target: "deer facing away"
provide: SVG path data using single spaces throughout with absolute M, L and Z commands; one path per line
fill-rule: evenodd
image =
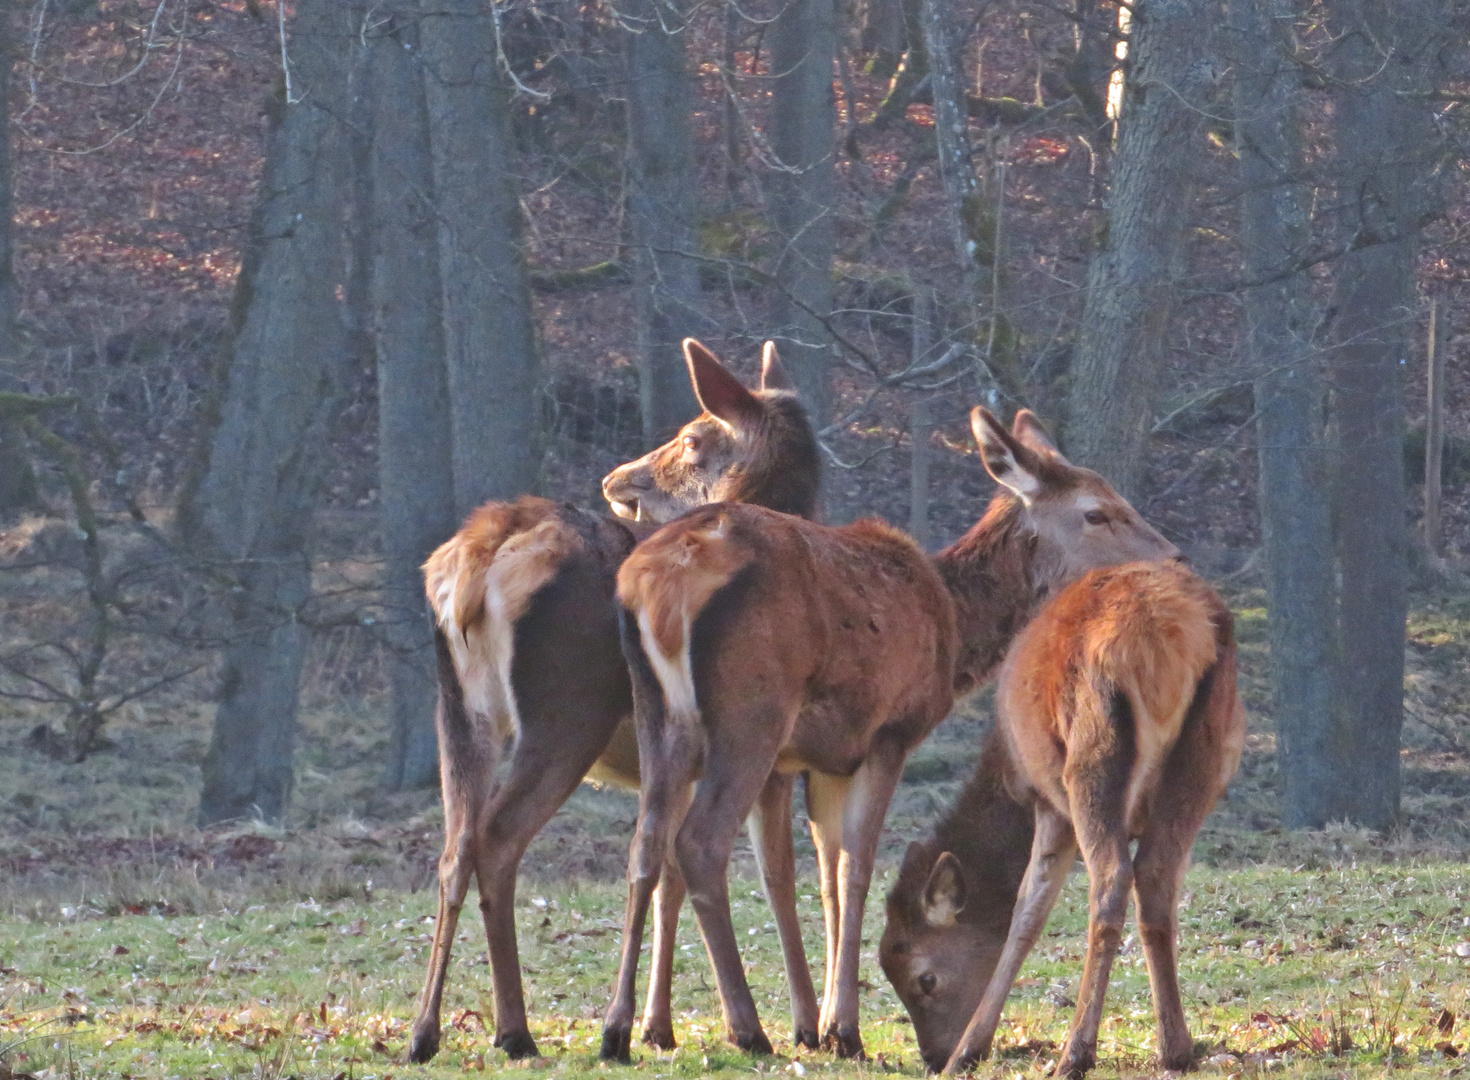
M 771 774 L 805 772 L 828 931 L 827 978 L 819 1022 L 823 1037 L 844 1057 L 863 1054 L 858 1021 L 858 968 L 862 915 L 883 819 L 908 755 L 947 713 L 957 690 L 968 690 L 988 678 L 1043 596 L 1096 567 L 1179 555 L 1101 477 L 1064 461 L 1031 413 L 1021 412 L 1009 433 L 983 408 L 970 418 L 986 467 L 1003 487 L 969 534 L 931 561 L 908 537 L 876 521 L 830 528 L 751 506 L 716 505 L 696 510 L 644 540 L 618 571 L 624 646 L 632 677 L 643 784 L 629 871 L 630 887 L 619 979 L 604 1027 L 604 1056 L 626 1054 L 639 949 L 648 905 L 670 846 L 684 874 L 716 975 L 728 1036 L 743 1049 L 770 1051 L 745 976 L 730 916 L 727 871 L 734 838 Z
M 667 444 L 614 471 L 603 481 L 604 493 L 624 522 L 535 498 L 484 505 L 425 564 L 426 590 L 436 618 L 440 692 L 438 720 L 446 841 L 440 864 L 440 905 L 429 969 L 409 1052 L 411 1061 L 428 1061 L 438 1050 L 442 994 L 456 926 L 472 874 L 477 880 L 492 972 L 497 1044 L 514 1058 L 537 1052 L 527 1024 L 514 924 L 514 893 L 518 867 L 528 844 L 589 772 L 596 779 L 636 787 L 639 780 L 629 681 L 619 642 L 614 590 L 616 569 L 641 535 L 692 507 L 714 500 L 749 499 L 795 515 L 813 513 L 821 470 L 813 430 L 769 342 L 765 350 L 761 390 L 749 392 L 700 344 L 688 339 L 684 348 L 697 396 L 706 410 Z M 673 1045 L 667 979 L 649 990 L 648 1028 Z M 679 880 L 672 874 L 659 903 L 677 921 Z M 656 970 L 672 970 L 672 924 L 656 958 Z M 795 863 L 772 831 L 772 867 Z M 791 893 L 785 907 L 795 908 L 794 868 L 790 882 L 775 881 L 772 894 Z M 505 743 L 513 745 L 500 781 L 495 777 Z
M 1177 901 L 1193 840 L 1239 764 L 1246 721 L 1236 693 L 1235 646 L 1230 611 L 1203 581 L 1178 564 L 1134 564 L 1092 572 L 1060 592 L 1019 636 L 1004 664 L 997 693 L 997 718 L 972 781 L 928 840 L 911 844 L 889 900 L 879 959 L 911 1015 L 922 1054 L 931 1069 L 957 1072 L 988 1056 L 1005 999 L 1080 850 L 1091 880 L 1087 951 L 1077 1009 L 1057 1074 L 1078 1077 L 1093 1066 L 1104 994 L 1132 887 L 1155 1005 L 1160 1063 L 1166 1069 L 1189 1069 L 1193 1055 L 1180 997 L 1177 972 Z

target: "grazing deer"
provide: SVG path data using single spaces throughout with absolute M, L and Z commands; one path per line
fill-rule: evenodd
M 1239 766 L 1246 720 L 1236 692 L 1236 651 L 1231 613 L 1208 585 L 1181 565 L 1141 563 L 1094 571 L 1060 592 L 1020 634 L 1001 669 L 996 722 L 975 776 L 930 840 L 910 846 L 891 896 L 880 954 L 885 971 L 909 1010 L 924 1058 L 931 1068 L 959 1073 L 988 1055 L 1004 1001 L 1080 850 L 1091 880 L 1087 952 L 1077 1010 L 1056 1074 L 1077 1078 L 1093 1066 L 1104 993 L 1133 888 L 1155 1006 L 1161 1066 L 1178 1071 L 1193 1066 L 1193 1048 L 1182 1008 L 1177 976 L 1177 898 L 1196 833 Z
M 630 683 L 620 647 L 614 590 L 616 569 L 641 535 L 704 501 L 746 498 L 798 516 L 814 512 L 821 468 L 814 433 L 770 342 L 764 350 L 761 390 L 749 392 L 697 341 L 683 343 L 696 394 L 705 411 L 667 444 L 614 471 L 603 482 L 603 491 L 622 521 L 530 497 L 482 506 L 425 564 L 426 590 L 436 618 L 440 692 L 438 723 L 446 840 L 439 866 L 440 904 L 429 970 L 409 1053 L 411 1061 L 428 1061 L 439 1049 L 441 999 L 456 926 L 472 874 L 476 876 L 492 971 L 497 1044 L 513 1058 L 537 1054 L 527 1023 L 514 924 L 514 894 L 518 868 L 526 847 L 584 777 L 636 787 L 639 779 Z M 649 987 L 648 1028 L 652 1036 L 673 1045 L 668 982 L 682 884 L 674 873 L 661 893 L 656 965 L 665 982 Z M 775 876 L 790 866 L 789 881 L 772 879 L 773 900 L 795 915 L 794 857 L 788 824 L 784 845 L 772 830 L 768 858 Z M 777 777 L 770 787 L 778 811 L 782 787 L 789 807 L 791 780 Z M 815 993 L 807 973 L 808 1027 L 815 1027 Z M 513 745 L 506 775 L 494 780 L 505 743 Z
M 770 1052 L 744 973 L 729 911 L 727 869 L 734 838 L 771 774 L 806 772 L 810 815 L 820 864 L 828 944 L 826 987 L 818 1026 L 841 1056 L 862 1055 L 858 1018 L 858 968 L 862 915 L 883 820 L 908 755 L 949 711 L 956 691 L 974 688 L 998 666 L 1009 642 L 1046 594 L 1098 566 L 1179 555 L 1099 475 L 1066 463 L 1031 413 L 1022 411 L 1009 433 L 983 408 L 970 417 L 986 468 L 1003 485 L 982 519 L 966 536 L 932 560 L 898 531 L 872 520 L 834 529 L 751 506 L 713 505 L 693 512 L 644 540 L 618 571 L 624 646 L 632 675 L 643 786 L 629 870 L 630 886 L 620 973 L 604 1027 L 603 1056 L 625 1059 L 630 1041 L 636 968 L 647 908 L 670 844 L 687 883 L 715 970 L 729 1039 L 744 1049 Z

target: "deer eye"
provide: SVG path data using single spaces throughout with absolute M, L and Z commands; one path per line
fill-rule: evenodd
M 1085 512 L 1084 519 L 1089 525 L 1106 525 L 1109 519 L 1106 513 L 1097 509 L 1093 509 Z
M 689 452 L 697 452 L 700 447 L 700 439 L 694 435 L 684 435 L 681 440 L 684 449 Z
M 933 973 L 927 972 L 920 975 L 917 980 L 920 990 L 927 995 L 933 993 L 937 984 L 937 978 Z

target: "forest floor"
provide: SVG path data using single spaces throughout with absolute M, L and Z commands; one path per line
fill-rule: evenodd
M 40 1076 L 383 1077 L 511 1068 L 483 1028 L 492 1011 L 483 940 L 472 903 L 459 930 L 460 956 L 450 979 L 444 1051 L 430 1067 L 404 1066 L 403 1055 L 433 928 L 434 871 L 441 835 L 435 792 L 385 796 L 376 783 L 386 744 L 381 702 L 339 693 L 348 656 L 316 655 L 298 757 L 297 824 L 285 831 L 254 824 L 202 832 L 190 826 L 209 711 L 186 701 L 154 703 L 110 728 L 111 747 L 79 766 L 58 764 L 27 745 L 27 717 L 0 720 L 0 960 L 0 1056 L 15 1073 Z M 1411 625 L 1409 717 L 1405 732 L 1403 825 L 1388 837 L 1342 828 L 1289 834 L 1277 817 L 1274 747 L 1263 680 L 1265 611 L 1259 588 L 1227 585 L 1242 642 L 1242 682 L 1252 726 L 1242 772 L 1198 842 L 1184 912 L 1182 979 L 1205 1069 L 1225 1075 L 1376 1076 L 1389 1066 L 1412 1075 L 1457 1076 L 1470 978 L 1470 947 L 1470 713 L 1460 698 L 1470 657 L 1470 589 L 1442 587 L 1416 597 Z M 818 1071 L 839 1077 L 923 1070 L 902 1009 L 873 961 L 885 893 L 904 843 L 922 833 L 966 777 L 990 709 L 982 695 L 946 722 L 912 759 L 889 821 L 864 956 L 864 1032 L 873 1061 L 860 1067 L 790 1047 L 777 942 L 748 851 L 738 853 L 732 895 L 751 973 L 778 1055 L 752 1060 L 725 1045 L 707 965 L 687 916 L 675 988 L 681 1049 L 671 1056 L 640 1050 L 633 1069 L 646 1075 Z M 637 805 L 626 794 L 583 787 L 527 854 L 518 906 L 534 1033 L 546 1058 L 530 1067 L 573 1075 L 594 1070 L 600 1014 L 613 976 L 623 893 L 619 883 Z M 1084 948 L 1085 875 L 1074 874 L 1044 942 L 1024 970 L 987 1076 L 1041 1075 L 1065 1033 Z M 1147 1075 L 1154 1035 L 1141 953 L 1130 944 L 1113 981 L 1097 1075 Z M 822 955 L 811 846 L 798 822 L 803 917 L 811 956 Z

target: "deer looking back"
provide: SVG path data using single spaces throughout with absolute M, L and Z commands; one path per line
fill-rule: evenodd
M 710 499 L 752 499 L 794 514 L 813 513 L 819 480 L 818 449 L 808 420 L 769 343 L 765 351 L 761 390 L 748 391 L 700 344 L 689 339 L 683 344 L 696 394 L 705 410 L 669 443 L 609 474 L 603 492 L 625 522 L 535 498 L 484 505 L 425 564 L 426 587 L 437 621 L 440 693 L 438 721 L 446 842 L 439 866 L 440 905 L 428 975 L 410 1049 L 411 1060 L 426 1061 L 439 1049 L 441 999 L 457 921 L 472 874 L 477 878 L 494 985 L 496 1043 L 514 1058 L 537 1053 L 527 1024 L 514 925 L 514 889 L 524 849 L 591 769 L 599 779 L 637 787 L 639 763 L 631 730 L 631 688 L 619 645 L 614 589 L 616 570 L 640 534 Z M 671 1032 L 666 988 L 649 996 L 650 1025 Z M 499 784 L 493 781 L 505 743 L 513 743 L 509 767 Z
M 1130 886 L 1134 891 L 1157 1017 L 1160 1063 L 1169 1070 L 1190 1068 L 1193 1056 L 1177 979 L 1177 898 L 1195 835 L 1238 767 L 1246 722 L 1236 694 L 1235 649 L 1230 611 L 1203 581 L 1178 564 L 1135 564 L 1094 571 L 1060 592 L 1019 636 L 1001 670 L 995 723 L 974 777 L 929 840 L 911 844 L 890 899 L 880 953 L 883 968 L 910 1012 L 924 1059 L 934 1070 L 961 1071 L 988 1055 L 1005 998 L 1025 957 L 1037 939 L 1080 847 L 1091 881 L 1087 955 L 1076 1014 L 1057 1075 L 1080 1076 L 1095 1064 L 1096 1039 L 1110 967 L 1119 945 Z
M 734 837 L 770 774 L 805 772 L 828 931 L 827 980 L 819 1023 L 825 1040 L 848 1057 L 863 1053 L 858 1024 L 858 969 L 862 915 L 882 822 L 907 756 L 949 711 L 955 692 L 987 679 L 1042 597 L 1095 567 L 1133 560 L 1174 558 L 1178 553 L 1096 474 L 1066 463 L 1032 415 L 1022 412 L 1009 433 L 984 409 L 976 409 L 971 422 L 987 468 L 1003 487 L 975 529 L 933 561 L 897 531 L 870 521 L 835 529 L 746 506 L 707 506 L 662 529 L 638 547 L 619 571 L 625 646 L 632 672 L 644 783 L 629 873 L 630 893 L 619 982 L 604 1030 L 604 1056 L 625 1057 L 631 1020 L 631 1000 L 645 913 L 670 843 L 688 884 L 716 973 L 729 1038 L 744 1048 L 769 1051 L 744 972 L 729 912 L 727 868 Z

